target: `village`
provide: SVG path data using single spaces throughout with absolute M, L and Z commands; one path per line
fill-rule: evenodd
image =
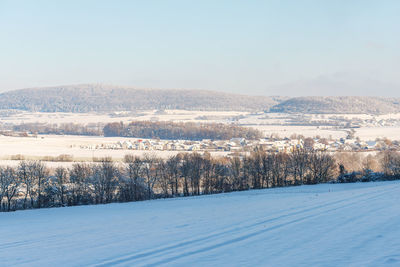
M 235 138 L 228 140 L 215 140 L 205 139 L 200 141 L 182 140 L 167 140 L 145 139 L 135 139 L 123 140 L 112 143 L 102 143 L 95 145 L 81 145 L 80 149 L 100 150 L 98 149 L 109 150 L 133 150 L 156 151 L 185 151 L 189 152 L 194 151 L 203 151 L 246 152 L 252 151 L 257 148 L 270 152 L 292 152 L 296 149 L 305 148 L 320 151 L 336 152 L 341 151 L 355 152 L 360 151 L 377 151 L 389 149 L 399 149 L 399 143 L 395 141 L 393 142 L 387 139 L 368 141 L 362 141 L 358 138 L 341 138 L 337 140 L 316 137 L 312 138 L 307 138 L 294 136 L 291 138 L 284 138 L 280 139 L 272 137 L 263 138 L 258 140 L 247 140 L 244 138 Z

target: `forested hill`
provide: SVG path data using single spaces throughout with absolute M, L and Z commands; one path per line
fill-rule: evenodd
M 99 85 L 78 85 L 74 86 L 67 86 L 40 88 L 24 89 L 7 92 L 0 94 L 0 109 L 15 109 L 32 111 L 51 112 L 79 112 L 102 111 L 137 110 L 160 109 L 212 110 L 242 110 L 246 111 L 261 110 L 267 110 L 274 105 L 280 102 L 281 97 L 249 96 L 202 90 L 175 90 L 139 89 L 122 87 Z
M 325 97 L 296 97 L 292 98 L 286 97 L 250 96 L 203 90 L 151 89 L 141 89 L 113 86 L 88 84 L 81 85 L 50 87 L 14 90 L 0 94 L 0 109 L 12 109 L 47 112 L 99 112 L 160 109 L 175 109 L 219 111 L 225 110 L 246 111 L 264 111 L 288 113 L 334 113 L 338 114 L 351 113 L 382 114 L 400 112 L 400 98 L 394 98 L 349 96 Z
M 373 97 L 351 96 L 337 96 L 335 97 L 299 97 L 291 98 L 276 105 L 271 108 L 270 112 L 292 113 L 319 114 L 323 113 L 340 114 L 348 113 L 361 114 L 379 114 L 396 113 L 400 112 L 400 98 L 394 98 Z

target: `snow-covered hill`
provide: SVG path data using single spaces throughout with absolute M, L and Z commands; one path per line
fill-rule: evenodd
M 282 188 L 187 198 L 159 200 L 131 203 L 23 211 L 0 214 L 0 266 L 105 266 L 113 265 L 130 266 L 154 265 L 193 266 L 321 266 L 363 266 L 400 265 L 400 182 L 383 182 L 377 183 L 322 185 Z

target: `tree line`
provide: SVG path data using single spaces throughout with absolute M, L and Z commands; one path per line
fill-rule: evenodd
M 183 153 L 163 159 L 150 154 L 141 157 L 126 155 L 123 163 L 116 163 L 110 158 L 103 158 L 99 163 L 75 163 L 70 168 L 60 167 L 50 169 L 41 161 L 21 161 L 17 167 L 4 166 L 0 168 L 0 211 L 6 211 L 24 209 L 71 206 L 147 200 L 151 199 L 210 194 L 257 189 L 332 182 L 347 182 L 400 179 L 400 153 L 387 151 L 373 159 L 379 162 L 382 173 L 372 169 L 371 158 L 364 164 L 361 172 L 351 171 L 333 154 L 302 149 L 297 150 L 292 153 L 269 153 L 259 149 L 248 155 L 216 158 L 211 157 L 209 153 L 200 154 L 196 153 Z
M 173 122 L 161 121 L 160 122 L 146 121 L 136 121 L 128 124 L 121 123 L 110 123 L 106 124 L 103 130 L 104 136 L 114 136 L 138 138 L 145 138 L 179 140 L 200 140 L 204 139 L 223 140 L 227 140 L 241 137 L 252 140 L 262 138 L 263 134 L 258 130 L 252 128 L 239 126 L 230 124 L 214 123 Z
M 54 124 L 44 123 L 40 123 L 36 122 L 34 123 L 26 123 L 15 125 L 13 125 L 11 129 L 16 132 L 29 132 L 35 134 L 45 134 L 68 135 L 79 135 L 94 136 L 98 136 L 103 135 L 103 131 L 104 123 L 94 123 L 87 125 L 82 124 L 78 123 L 63 123 L 59 124 L 53 123 Z
M 201 140 L 205 139 L 220 140 L 230 140 L 228 139 L 243 137 L 251 140 L 263 138 L 262 132 L 253 128 L 230 125 L 219 123 L 204 123 L 182 122 L 164 122 L 142 121 L 136 121 L 128 124 L 122 122 L 106 123 L 93 123 L 88 125 L 76 123 L 63 123 L 59 124 L 39 123 L 27 123 L 16 125 L 12 125 L 9 129 L 15 132 L 28 132 L 34 134 L 78 135 L 116 137 L 147 138 L 156 139 L 185 140 Z

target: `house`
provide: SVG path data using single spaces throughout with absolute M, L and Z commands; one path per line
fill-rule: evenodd
M 233 142 L 237 144 L 245 145 L 246 141 L 245 138 L 234 138 L 230 139 L 230 142 Z
M 366 144 L 368 149 L 376 149 L 377 143 L 376 141 L 367 141 Z

